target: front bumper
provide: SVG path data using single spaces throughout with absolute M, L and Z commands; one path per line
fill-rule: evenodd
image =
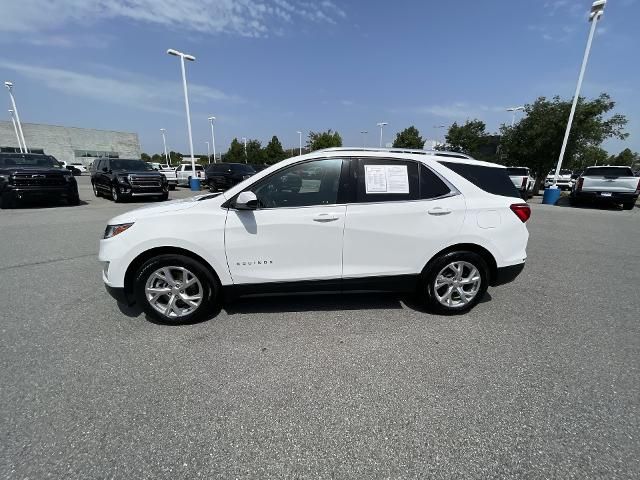
M 76 185 L 62 186 L 37 186 L 32 187 L 14 186 L 11 185 L 6 188 L 4 193 L 8 195 L 12 196 L 16 199 L 46 197 L 60 197 L 65 198 L 79 195 L 78 194 Z
M 525 266 L 525 262 L 519 264 L 502 267 L 498 267 L 495 275 L 490 284 L 493 287 L 506 284 L 512 282 L 523 270 Z

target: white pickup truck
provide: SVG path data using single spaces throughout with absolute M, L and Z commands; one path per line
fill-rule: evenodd
M 170 190 L 174 190 L 178 183 L 177 176 L 175 168 L 167 164 L 158 164 L 157 170 L 165 176 L 167 180 Z
M 526 200 L 531 197 L 533 193 L 534 179 L 530 174 L 529 168 L 525 167 L 516 167 L 512 166 L 506 168 L 508 174 L 513 184 L 519 191 L 522 198 Z
M 571 192 L 570 201 L 573 206 L 584 201 L 604 201 L 621 204 L 625 210 L 632 210 L 640 193 L 640 178 L 634 176 L 631 168 L 624 166 L 595 166 L 586 168 L 577 180 Z
M 576 182 L 572 179 L 573 171 L 566 169 L 561 169 L 559 173 L 556 185 L 559 189 L 564 190 L 571 190 Z M 553 185 L 555 173 L 555 169 L 552 169 L 549 173 L 545 180 L 544 185 L 546 189 L 552 185 Z
M 190 180 L 193 175 L 192 163 L 182 163 L 176 170 L 177 179 L 178 185 L 190 187 Z M 195 169 L 196 177 L 203 181 L 205 180 L 205 171 L 203 165 L 196 164 Z

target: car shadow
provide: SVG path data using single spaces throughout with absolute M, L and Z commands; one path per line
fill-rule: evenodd
M 570 200 L 568 196 L 564 196 L 557 200 L 555 205 L 560 207 L 582 209 L 591 209 L 609 211 L 621 211 L 623 210 L 622 206 L 615 203 L 604 201 L 584 201 L 577 205 L 571 205 Z
M 87 202 L 82 200 L 81 199 L 77 205 L 71 205 L 64 201 L 57 200 L 53 201 L 45 199 L 25 199 L 27 198 L 18 201 L 12 209 L 13 210 L 36 208 L 43 209 L 53 208 L 68 207 L 80 206 L 90 204 Z

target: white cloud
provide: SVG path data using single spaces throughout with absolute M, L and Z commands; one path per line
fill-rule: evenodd
M 113 68 L 108 67 L 94 66 L 106 73 L 81 73 L 62 69 L 29 65 L 0 60 L 0 67 L 14 72 L 27 78 L 36 80 L 45 87 L 68 95 L 86 98 L 102 102 L 118 104 L 132 108 L 156 112 L 176 114 L 183 112 L 179 106 L 182 101 L 179 84 L 163 81 L 140 75 L 127 73 L 116 74 Z M 241 98 L 204 85 L 189 84 L 190 99 L 195 103 L 204 103 L 208 101 L 243 102 Z
M 354 101 L 350 100 L 341 100 L 340 103 L 344 106 L 352 106 L 354 105 Z
M 444 118 L 458 120 L 463 120 L 475 118 L 481 118 L 487 115 L 488 113 L 504 111 L 505 107 L 498 106 L 476 105 L 471 105 L 465 102 L 453 102 L 455 103 L 440 105 L 430 105 L 413 107 L 406 109 L 400 109 L 394 110 L 394 113 L 411 113 L 421 115 L 432 115 Z
M 21 33 L 50 31 L 67 26 L 93 26 L 101 21 L 108 20 L 136 22 L 181 30 L 213 34 L 223 33 L 251 37 L 267 36 L 272 30 L 277 32 L 280 28 L 273 22 L 292 22 L 297 18 L 319 23 L 336 23 L 340 19 L 346 17 L 346 13 L 329 0 L 319 3 L 294 0 L 26 0 L 16 1 L 3 1 L 0 32 L 14 32 Z

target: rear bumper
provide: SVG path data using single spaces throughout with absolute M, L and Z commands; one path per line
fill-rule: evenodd
M 596 191 L 574 191 L 571 195 L 575 198 L 583 200 L 596 200 L 618 202 L 627 202 L 636 201 L 638 198 L 638 193 Z
M 497 268 L 496 274 L 491 283 L 489 284 L 493 287 L 501 285 L 512 282 L 523 270 L 525 266 L 525 262 L 519 264 L 503 267 Z

